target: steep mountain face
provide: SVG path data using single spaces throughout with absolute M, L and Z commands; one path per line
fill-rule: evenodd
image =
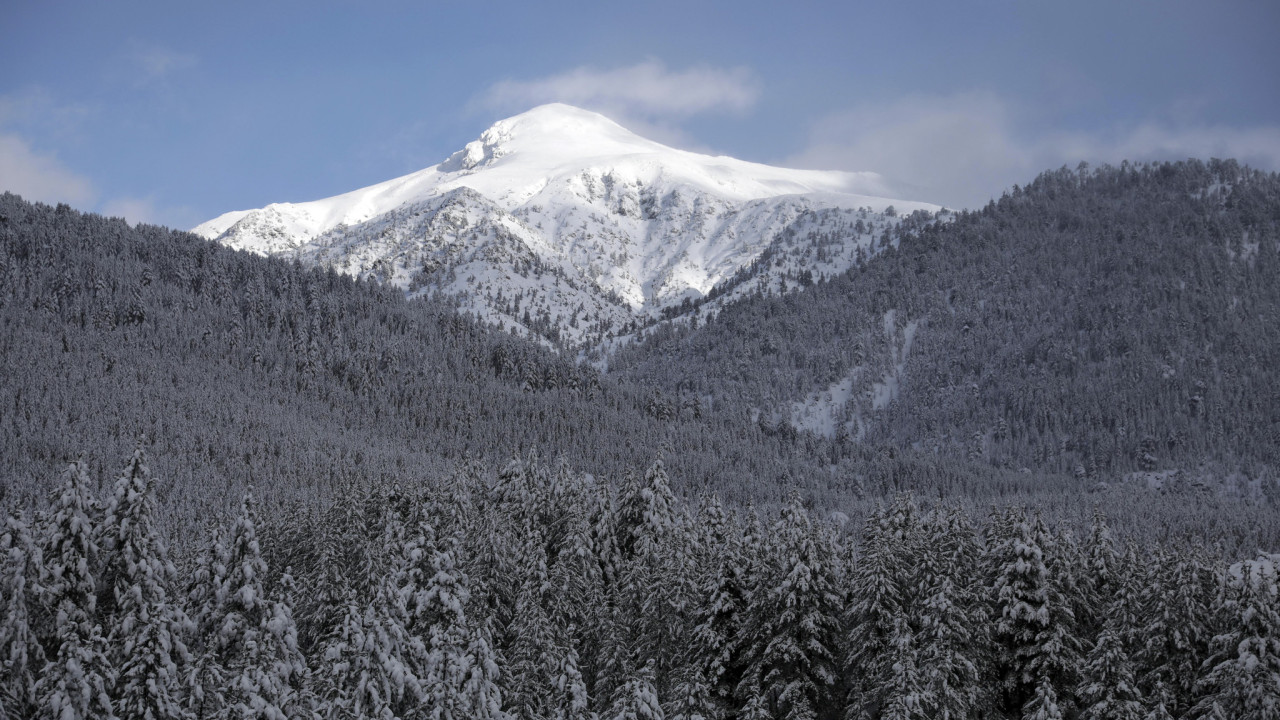
M 536 334 L 572 346 L 596 345 L 632 324 L 671 314 L 685 299 L 699 299 L 728 280 L 768 279 L 755 285 L 781 291 L 793 286 L 781 278 L 835 274 L 876 250 L 875 240 L 911 211 L 936 212 L 936 206 L 876 197 L 880 182 L 875 174 L 785 169 L 677 150 L 640 137 L 600 115 L 554 103 L 499 122 L 440 164 L 400 178 L 324 200 L 227 213 L 196 228 L 195 232 L 234 248 L 287 257 L 394 284 L 412 294 L 437 292 L 458 297 L 465 309 L 512 332 Z M 783 237 L 790 241 L 780 260 L 753 274 L 742 272 Z M 843 228 L 836 238 L 827 233 L 824 249 L 796 249 L 796 238 L 818 237 L 814 227 Z

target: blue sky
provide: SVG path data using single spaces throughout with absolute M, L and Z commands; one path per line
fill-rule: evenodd
M 493 121 L 547 101 L 564 101 L 601 111 L 638 132 L 677 146 L 781 165 L 879 171 L 898 197 L 971 207 L 1051 167 L 1132 159 L 1232 156 L 1269 171 L 1280 169 L 1280 4 L 1268 1 L 1042 2 L 772 2 L 500 3 L 424 2 L 84 3 L 20 1 L 9 5 L 0 29 L 0 190 L 130 218 L 187 227 L 226 211 L 329 196 L 435 164 L 480 134 Z

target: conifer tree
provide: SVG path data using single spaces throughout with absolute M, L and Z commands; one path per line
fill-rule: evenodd
M 43 608 L 39 601 L 42 590 L 40 583 L 43 567 L 41 553 L 23 516 L 10 513 L 0 533 L 0 614 L 0 686 L 0 706 L 16 717 L 35 716 L 37 699 L 35 688 L 37 677 L 45 666 L 45 653 L 37 635 Z
M 223 705 L 224 673 L 219 659 L 214 653 L 216 630 L 215 624 L 219 618 L 220 598 L 224 596 L 230 556 L 224 540 L 224 528 L 215 522 L 210 532 L 210 541 L 198 557 L 186 593 L 186 602 L 195 631 L 192 646 L 192 659 L 185 682 L 187 690 L 186 707 L 189 713 L 197 717 L 206 717 Z
M 470 596 L 467 576 L 456 559 L 461 544 L 456 536 L 433 542 L 429 538 L 434 531 L 420 523 L 409 557 L 413 560 L 407 573 L 404 591 L 408 616 L 407 630 L 425 644 L 426 654 L 421 665 L 412 669 L 422 683 L 427 702 L 413 716 L 430 717 L 434 720 L 488 719 L 502 717 L 498 666 L 483 627 L 475 627 L 468 622 L 466 610 Z
M 1151 556 L 1150 580 L 1139 591 L 1137 602 L 1143 620 L 1137 633 L 1135 653 L 1141 687 L 1151 707 L 1162 706 L 1175 716 L 1183 716 L 1195 701 L 1195 682 L 1203 662 L 1207 657 L 1211 631 L 1209 627 L 1211 575 L 1191 552 L 1171 552 L 1157 548 Z
M 628 560 L 637 555 L 653 555 L 675 523 L 675 504 L 664 465 L 659 459 L 648 469 L 640 480 L 629 474 L 624 484 L 624 494 L 616 519 L 622 557 Z
M 1082 572 L 1080 601 L 1075 608 L 1082 635 L 1089 638 L 1097 636 L 1105 619 L 1098 615 L 1111 605 L 1118 585 L 1120 559 L 1105 516 L 1095 506 L 1090 528 L 1090 534 L 1085 548 L 1086 554 L 1081 568 Z
M 987 630 L 979 601 L 975 579 L 977 574 L 976 547 L 972 525 L 958 509 L 947 513 L 937 512 L 931 514 L 928 529 L 930 533 L 919 567 L 923 592 L 920 626 L 916 639 L 920 657 L 919 663 L 928 691 L 928 711 L 930 716 L 944 720 L 971 717 L 979 711 L 983 702 L 980 666 L 986 654 Z
M 1196 716 L 1222 720 L 1272 720 L 1280 715 L 1280 605 L 1274 556 L 1262 556 L 1256 560 L 1240 562 L 1230 567 L 1222 581 L 1221 588 L 1213 609 L 1223 630 L 1211 640 L 1211 657 L 1203 665 L 1206 671 L 1196 685 L 1203 694 L 1195 709 Z
M 708 534 L 701 578 L 702 582 L 700 597 L 694 612 L 694 627 L 689 648 L 690 662 L 707 685 L 720 708 L 725 711 L 732 700 L 734 691 L 742 679 L 745 663 L 741 649 L 743 616 L 746 609 L 748 589 L 746 585 L 747 563 L 741 552 L 741 542 L 714 498 L 704 511 L 704 526 Z
M 1046 677 L 1040 677 L 1035 686 L 1034 693 L 1022 708 L 1021 716 L 1022 720 L 1064 720 L 1067 716 L 1059 705 L 1057 695 L 1050 680 Z
M 154 526 L 154 485 L 142 449 L 137 449 L 116 484 L 99 532 L 104 561 L 102 604 L 108 608 L 110 658 L 118 672 L 112 693 L 118 713 L 123 717 L 157 720 L 182 717 L 183 670 L 191 661 L 184 640 L 191 624 L 181 606 L 169 600 L 169 589 L 175 585 L 177 573 Z
M 552 717 L 556 713 L 571 714 L 580 702 L 585 710 L 586 689 L 577 666 L 576 652 L 571 656 L 572 638 L 563 629 L 554 626 L 545 606 L 553 590 L 545 565 L 541 537 L 536 531 L 530 541 L 523 586 L 517 599 L 514 617 L 507 633 L 513 639 L 505 655 L 506 667 L 503 698 L 511 716 L 527 720 Z
M 625 644 L 632 655 L 625 660 L 626 667 L 644 666 L 652 661 L 655 685 L 662 693 L 670 690 L 670 673 L 683 656 L 679 651 L 689 618 L 687 612 L 691 592 L 688 527 L 676 510 L 662 461 L 656 461 L 646 472 L 642 480 L 629 482 L 619 511 L 617 536 L 623 540 L 617 577 L 620 615 L 614 629 L 626 632 Z
M 81 462 L 73 462 L 66 472 L 64 485 L 54 502 L 53 514 L 46 529 L 42 554 L 47 572 L 44 582 L 44 603 L 55 616 L 53 629 L 57 650 L 56 657 L 50 660 L 35 688 L 41 716 L 70 720 L 115 718 L 114 710 L 108 692 L 114 681 L 115 673 L 107 656 L 107 644 L 96 614 L 97 587 L 95 573 L 99 571 L 99 549 L 95 539 L 95 517 L 99 514 L 88 486 L 87 467 Z
M 990 592 L 994 602 L 993 634 L 997 645 L 997 669 L 1002 675 L 1006 709 L 1015 710 L 1034 700 L 1039 712 L 1049 712 L 1050 705 L 1057 709 L 1063 702 L 1058 688 L 1072 687 L 1079 664 L 1080 641 L 1074 635 L 1072 608 L 1053 577 L 1047 550 L 1052 548 L 1052 540 L 1041 519 L 1029 520 L 1021 510 L 1009 516 L 1006 533 L 991 549 L 997 570 Z
M 267 573 L 257 538 L 256 507 L 251 495 L 246 494 L 241 505 L 241 512 L 234 524 L 227 556 L 227 574 L 215 600 L 215 608 L 207 619 L 212 636 L 206 640 L 206 651 L 212 657 L 208 660 L 219 668 L 224 685 L 215 693 L 204 691 L 205 712 L 213 718 L 288 718 L 309 713 L 305 688 L 309 672 L 297 644 L 297 632 L 289 605 L 268 596 L 264 585 Z
M 893 632 L 890 638 L 890 649 L 884 672 L 875 678 L 869 694 L 877 698 L 879 709 L 878 717 L 884 720 L 923 720 L 931 717 L 929 710 L 936 702 L 919 667 L 913 632 L 905 616 L 899 615 L 893 621 Z
M 839 619 L 843 610 L 837 584 L 836 556 L 823 535 L 814 531 L 798 496 L 784 507 L 774 530 L 778 562 L 776 569 L 766 577 L 749 611 L 750 619 L 744 627 L 749 628 L 751 665 L 744 683 L 747 688 L 759 687 L 767 699 L 774 714 L 787 720 L 808 720 L 830 701 L 830 695 L 836 683 Z
M 617 689 L 608 711 L 603 715 L 603 720 L 664 720 L 665 716 L 654 682 L 654 663 L 650 662 L 629 678 Z
M 667 720 L 718 720 L 724 715 L 720 705 L 712 695 L 711 689 L 705 680 L 699 668 L 695 666 L 686 666 L 677 676 L 670 699 L 663 708 Z
M 907 607 L 905 593 L 914 590 L 913 570 L 916 523 L 913 509 L 905 498 L 901 498 L 890 510 L 879 508 L 868 516 L 864 530 L 862 552 L 850 576 L 850 603 L 846 613 L 846 626 L 850 628 L 846 671 L 851 677 L 848 714 L 849 719 L 874 718 L 879 714 L 886 699 L 883 693 L 892 689 L 895 635 L 900 635 L 898 623 L 906 620 L 911 609 Z
M 1110 603 L 1115 612 L 1108 614 L 1108 619 L 1088 657 L 1081 673 L 1083 677 L 1078 694 L 1080 702 L 1082 720 L 1142 720 L 1145 714 L 1140 692 L 1136 682 L 1132 663 L 1123 639 L 1124 613 L 1118 606 L 1124 605 L 1123 599 Z
M 401 590 L 408 563 L 403 525 L 395 508 L 386 510 L 381 553 L 389 563 L 373 601 L 364 605 L 352 595 L 347 604 L 344 620 L 326 645 L 324 653 L 329 689 L 328 714 L 332 717 L 396 718 L 425 701 L 425 695 L 420 681 L 413 669 L 416 659 L 425 658 L 426 650 L 421 640 L 410 635 L 406 628 L 408 613 Z

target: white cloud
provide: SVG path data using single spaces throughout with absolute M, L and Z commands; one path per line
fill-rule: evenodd
M 179 70 L 196 65 L 196 55 L 174 51 L 166 48 L 153 46 L 144 47 L 135 45 L 133 53 L 133 60 L 143 74 L 142 82 L 160 80 Z
M 157 222 L 157 209 L 153 198 L 138 198 L 122 197 L 103 202 L 100 209 L 101 214 L 110 217 L 121 217 L 133 224 Z
M 651 121 L 677 119 L 712 111 L 744 111 L 755 105 L 760 93 L 757 83 L 747 68 L 692 67 L 681 71 L 671 71 L 661 62 L 651 60 L 634 65 L 608 70 L 582 66 L 550 77 L 526 81 L 505 80 L 492 86 L 482 98 L 482 104 L 493 109 L 520 110 L 550 102 L 562 102 L 625 117 Z
M 153 195 L 144 198 L 128 197 L 118 197 L 103 202 L 99 209 L 100 214 L 110 217 L 121 217 L 133 224 L 144 223 L 162 225 L 178 229 L 185 229 L 193 227 L 202 221 L 191 208 L 160 206 Z
M 82 138 L 84 127 L 96 111 L 85 104 L 58 102 L 45 88 L 33 86 L 14 93 L 0 95 L 0 130 L 28 133 L 37 132 L 43 136 L 66 140 Z
M 52 203 L 64 202 L 81 207 L 91 204 L 96 196 L 93 185 L 89 179 L 67 168 L 54 156 L 37 153 L 18 135 L 0 132 L 0 191 L 9 191 L 21 195 L 25 200 Z
M 788 162 L 803 167 L 869 170 L 880 173 L 896 195 L 958 207 L 979 207 L 1012 185 L 1026 183 L 1042 171 L 1081 162 L 1116 164 L 1123 160 L 1175 160 L 1189 158 L 1232 157 L 1264 170 L 1280 170 L 1280 126 L 1241 128 L 1152 122 L 1107 133 L 1033 131 L 1023 109 L 991 93 L 964 93 L 947 96 L 914 96 L 887 103 L 854 109 L 823 118 L 813 126 L 807 147 Z

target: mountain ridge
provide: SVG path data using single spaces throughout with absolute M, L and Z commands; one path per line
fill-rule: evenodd
M 539 335 L 569 346 L 596 345 L 633 323 L 650 320 L 687 298 L 700 298 L 750 264 L 805 213 L 832 210 L 861 214 L 869 238 L 895 223 L 898 213 L 937 212 L 937 206 L 865 194 L 882 189 L 876 174 L 787 169 L 678 150 L 641 137 L 599 114 L 553 103 L 498 122 L 436 166 L 316 202 L 272 204 L 260 209 L 227 213 L 197 227 L 193 232 L 234 248 L 270 255 L 287 255 L 349 274 L 389 282 L 410 293 L 441 292 L 459 297 L 473 315 L 517 333 Z M 474 230 L 483 217 L 531 253 L 539 272 L 505 258 L 484 258 L 483 247 L 492 247 L 495 238 Z M 445 197 L 460 201 L 467 225 L 437 224 L 433 233 L 411 219 L 438 213 Z M 872 246 L 867 237 L 848 237 L 849 251 L 838 255 L 853 259 L 852 245 Z M 515 304 L 492 301 L 498 295 L 520 298 Z M 566 294 L 557 290 L 564 280 L 577 291 Z M 787 272 L 801 273 L 810 267 L 787 267 Z

